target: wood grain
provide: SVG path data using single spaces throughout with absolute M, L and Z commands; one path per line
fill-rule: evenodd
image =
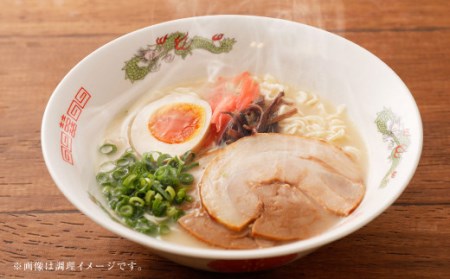
M 178 18 L 211 14 L 250 14 L 288 19 L 319 27 L 347 38 L 371 51 L 396 71 L 410 89 L 420 109 L 424 126 L 424 145 L 422 158 L 416 173 L 407 189 L 392 207 L 371 223 L 350 236 L 329 245 L 303 259 L 281 268 L 261 273 L 236 275 L 247 278 L 380 278 L 449 278 L 450 274 L 450 99 L 450 6 L 447 1 L 360 1 L 356 0 L 320 1 L 309 0 L 277 1 L 230 1 L 146 1 L 142 0 L 114 1 L 59 1 L 0 1 L 0 117 L 0 278 L 48 278 L 52 277 L 101 278 L 127 277 L 132 278 L 210 278 L 211 274 L 183 267 L 154 255 L 150 250 L 110 233 L 76 210 L 59 191 L 46 170 L 40 147 L 40 128 L 43 111 L 52 91 L 67 72 L 86 55 L 107 42 L 124 34 L 149 25 Z M 106 266 L 91 269 L 43 272 L 14 270 L 14 264 L 31 261 L 53 262 L 62 261 Z M 106 265 L 113 262 L 135 262 L 142 270 L 123 271 L 116 267 L 108 271 Z M 218 277 L 229 278 L 225 275 L 214 275 Z

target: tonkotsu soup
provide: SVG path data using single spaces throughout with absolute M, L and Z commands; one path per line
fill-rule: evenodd
M 172 242 L 190 246 L 229 249 L 257 249 L 309 238 L 324 232 L 349 215 L 358 207 L 365 193 L 366 152 L 362 141 L 345 112 L 345 104 L 334 105 L 314 94 L 280 83 L 273 76 L 254 77 L 248 71 L 233 77 L 221 77 L 213 82 L 198 82 L 178 86 L 157 92 L 151 91 L 114 118 L 108 126 L 99 148 L 97 180 L 112 215 L 126 225 L 140 232 Z

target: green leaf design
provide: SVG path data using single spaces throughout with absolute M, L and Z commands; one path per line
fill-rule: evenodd
M 383 135 L 383 141 L 387 143 L 390 151 L 390 155 L 388 156 L 388 160 L 391 161 L 391 165 L 383 178 L 380 183 L 380 187 L 385 187 L 388 183 L 396 174 L 396 170 L 401 160 L 403 155 L 407 150 L 410 143 L 410 138 L 408 129 L 403 127 L 403 123 L 401 118 L 392 112 L 391 108 L 384 108 L 382 111 L 378 112 L 375 121 L 378 131 Z
M 125 78 L 133 82 L 144 79 L 149 73 L 159 71 L 162 62 L 169 63 L 173 61 L 176 56 L 180 57 L 184 60 L 189 56 L 193 55 L 193 50 L 202 49 L 214 54 L 227 53 L 231 51 L 236 41 L 234 38 L 224 38 L 222 34 L 216 34 L 210 39 L 199 36 L 190 37 L 188 32 L 185 33 L 177 31 L 157 38 L 154 44 L 148 45 L 147 47 L 140 49 L 134 57 L 125 62 L 125 66 L 121 69 L 125 71 Z

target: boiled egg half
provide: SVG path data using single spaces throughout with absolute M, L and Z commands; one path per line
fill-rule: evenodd
M 169 154 L 173 156 L 177 155 L 181 155 L 187 151 L 192 150 L 194 151 L 200 146 L 208 131 L 210 123 L 212 112 L 210 105 L 195 94 L 190 94 L 172 93 L 147 105 L 140 110 L 132 123 L 130 130 L 130 143 L 137 152 L 141 154 L 152 151 L 157 151 Z

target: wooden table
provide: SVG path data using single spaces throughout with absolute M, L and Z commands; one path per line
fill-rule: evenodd
M 417 172 L 403 195 L 381 216 L 357 232 L 287 266 L 261 273 L 240 275 L 236 277 L 288 278 L 450 278 L 450 32 L 450 6 L 447 0 L 417 1 L 300 0 L 258 1 L 207 0 L 189 1 L 127 1 L 1 0 L 0 5 L 0 112 L 1 118 L 0 143 L 0 277 L 12 278 L 16 277 L 35 278 L 74 277 L 99 278 L 117 277 L 142 278 L 210 278 L 212 274 L 190 269 L 173 263 L 154 255 L 144 247 L 112 234 L 96 224 L 72 206 L 60 192 L 48 174 L 42 157 L 40 143 L 40 123 L 45 106 L 54 88 L 67 72 L 80 60 L 95 49 L 118 36 L 149 25 L 182 17 L 212 14 L 250 14 L 283 18 L 320 27 L 347 38 L 368 49 L 392 67 L 409 87 L 420 109 L 424 125 L 424 143 L 423 154 Z M 136 264 L 134 271 L 127 266 L 121 270 L 120 262 Z M 54 271 L 39 271 L 41 262 L 45 270 L 52 263 Z M 56 270 L 62 261 L 66 270 Z M 214 275 L 225 278 L 230 276 Z

